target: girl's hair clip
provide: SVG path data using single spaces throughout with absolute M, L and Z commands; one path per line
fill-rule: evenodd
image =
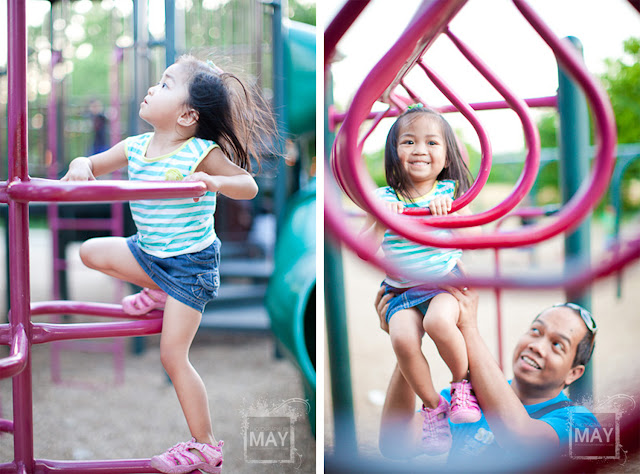
M 215 65 L 213 61 L 209 60 L 206 61 L 206 62 L 208 66 L 216 72 L 216 73 L 221 74 L 224 72 L 222 69 Z
M 416 103 L 408 106 L 408 110 L 415 109 L 423 108 L 425 106 L 421 103 Z

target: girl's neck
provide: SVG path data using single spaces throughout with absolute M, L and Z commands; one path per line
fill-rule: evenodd
M 427 194 L 433 189 L 436 183 L 436 180 L 431 180 L 427 181 L 424 181 L 420 183 L 413 183 L 408 189 L 408 197 L 412 199 L 418 198 Z

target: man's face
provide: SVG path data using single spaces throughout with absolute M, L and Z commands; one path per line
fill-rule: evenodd
M 567 307 L 554 307 L 543 312 L 531 325 L 529 329 L 520 339 L 514 352 L 513 364 L 514 378 L 521 384 L 525 384 L 540 390 L 550 389 L 555 390 L 571 383 L 582 375 L 585 366 L 572 367 L 578 344 L 586 334 L 587 329 L 584 323 L 574 310 Z

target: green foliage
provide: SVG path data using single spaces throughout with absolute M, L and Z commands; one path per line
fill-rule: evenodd
M 384 166 L 384 149 L 368 154 L 364 154 L 365 163 L 368 171 L 374 181 L 378 187 L 387 186 L 385 175 Z
M 542 116 L 538 121 L 537 125 L 540 136 L 541 148 L 554 148 L 558 146 L 556 133 L 558 126 L 558 117 L 556 113 L 549 113 Z
M 607 71 L 602 75 L 601 79 L 609 95 L 618 127 L 618 143 L 635 143 L 640 142 L 640 38 L 629 38 L 624 43 L 624 51 L 630 58 L 609 59 L 606 61 Z
M 316 3 L 302 2 L 298 0 L 289 0 L 289 18 L 292 20 L 304 23 L 311 25 L 316 25 Z

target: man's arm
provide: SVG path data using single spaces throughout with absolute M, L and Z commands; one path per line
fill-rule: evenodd
M 477 314 L 478 294 L 469 288 L 465 291 L 452 287 L 445 287 L 460 303 L 460 316 L 458 325 L 464 337 L 468 353 L 470 377 L 476 397 L 498 444 L 504 448 L 520 449 L 525 448 L 556 448 L 559 444 L 559 438 L 554 429 L 544 421 L 533 419 L 529 416 L 522 403 L 510 386 L 501 370 L 481 336 L 477 326 Z

